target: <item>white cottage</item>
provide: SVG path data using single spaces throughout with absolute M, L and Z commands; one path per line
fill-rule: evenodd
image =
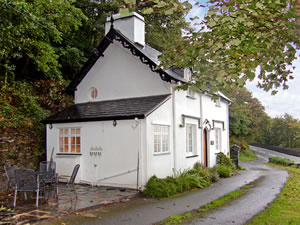
M 49 160 L 53 149 L 59 175 L 70 175 L 76 163 L 81 165 L 76 181 L 97 185 L 103 185 L 142 189 L 152 174 L 162 178 L 173 174 L 173 170 L 190 168 L 197 162 L 201 162 L 204 166 L 213 167 L 216 163 L 216 154 L 222 152 L 229 156 L 229 108 L 230 100 L 218 92 L 219 100 L 215 102 L 206 93 L 174 90 L 178 83 L 187 81 L 191 75 L 189 69 L 183 70 L 177 69 L 165 71 L 157 69 L 159 52 L 145 43 L 145 31 L 144 18 L 135 12 L 129 16 L 123 17 L 119 15 L 114 16 L 113 24 L 108 20 L 106 27 L 106 35 L 94 53 L 87 62 L 77 77 L 72 81 L 67 90 L 74 95 L 75 104 L 68 108 L 46 119 L 47 135 L 47 156 Z

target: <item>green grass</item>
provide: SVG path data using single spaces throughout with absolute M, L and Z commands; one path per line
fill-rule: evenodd
M 253 218 L 247 225 L 276 224 L 287 224 L 296 225 L 300 224 L 300 169 L 295 168 L 291 167 L 287 167 L 271 164 L 272 166 L 284 169 L 288 171 L 290 175 L 287 182 L 279 195 L 268 207 L 268 208 Z
M 183 214 L 178 215 L 169 217 L 157 224 L 160 225 L 172 225 L 189 224 L 187 223 L 195 218 L 198 218 L 203 213 L 217 208 L 220 207 L 237 198 L 244 194 L 244 190 L 250 188 L 250 185 L 245 185 L 239 190 L 237 190 L 225 195 L 224 196 L 201 207 L 198 210 L 187 212 Z
M 201 207 L 198 211 L 201 212 L 206 212 L 206 211 L 214 209 L 220 207 L 224 205 L 228 202 L 239 197 L 244 193 L 242 189 L 240 189 L 232 192 L 220 198 L 205 205 Z
M 244 149 L 240 151 L 240 161 L 250 161 L 257 160 L 258 158 L 258 157 L 255 152 L 254 152 L 250 149 Z
M 286 158 L 276 157 L 270 157 L 269 160 L 270 163 L 279 164 L 279 165 L 288 166 L 289 164 L 295 162 L 291 160 Z

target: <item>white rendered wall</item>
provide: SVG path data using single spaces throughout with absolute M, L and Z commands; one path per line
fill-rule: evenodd
M 173 141 L 172 128 L 173 130 L 172 121 L 172 100 L 170 99 L 162 105 L 156 110 L 146 118 L 146 138 L 147 142 L 146 144 L 147 148 L 145 151 L 147 162 L 147 168 L 146 172 L 145 181 L 147 181 L 151 176 L 155 175 L 160 178 L 164 178 L 173 174 L 173 161 L 174 163 L 173 156 Z M 153 125 L 165 125 L 169 127 L 169 153 L 154 153 L 154 144 Z
M 137 162 L 138 152 L 140 149 L 140 135 L 141 129 L 134 120 L 122 120 L 117 122 L 117 126 L 114 127 L 112 121 L 91 122 L 60 124 L 53 124 L 53 128 L 51 130 L 47 125 L 47 158 L 49 159 L 53 146 L 54 148 L 54 160 L 57 164 L 57 172 L 61 175 L 70 175 L 74 167 L 78 162 L 81 166 L 76 181 L 88 183 L 95 185 L 121 186 L 135 189 L 137 181 Z M 58 139 L 58 128 L 69 128 L 71 127 L 81 127 L 81 155 L 72 156 L 74 155 L 57 155 L 59 146 Z M 126 174 L 113 178 L 107 178 L 124 172 Z M 101 152 L 100 155 L 90 155 L 91 150 L 93 152 Z M 142 167 L 140 167 L 140 171 L 142 171 Z M 99 149 L 95 151 L 92 149 Z
M 185 118 L 185 122 L 184 127 L 179 127 L 182 123 L 182 115 L 200 118 L 200 98 L 198 93 L 195 93 L 194 98 L 188 97 L 187 91 L 180 90 L 175 92 L 175 100 L 176 104 L 175 108 L 176 110 L 175 116 L 175 120 L 177 123 L 175 127 L 176 131 L 176 137 L 175 141 L 176 147 L 176 170 L 181 170 L 185 169 L 192 168 L 195 163 L 201 161 L 201 148 L 202 144 L 201 133 L 202 132 L 198 125 L 198 120 L 193 118 Z M 196 125 L 196 151 L 195 153 L 196 157 L 188 157 L 186 151 L 186 125 L 187 123 Z
M 222 142 L 221 147 L 222 145 L 221 150 L 225 155 L 229 156 L 229 125 L 228 108 L 228 104 L 224 102 L 221 99 L 221 103 L 220 106 L 216 106 L 216 103 L 212 100 L 210 96 L 204 95 L 202 96 L 203 114 L 203 122 L 206 118 L 210 123 L 211 127 L 213 127 L 213 120 L 223 121 L 225 130 L 221 129 L 221 133 L 222 137 L 221 140 Z M 215 149 L 215 130 L 210 130 L 209 133 L 208 147 L 209 147 L 209 156 L 208 162 L 210 167 L 214 166 L 216 163 L 216 153 L 219 153 Z M 222 124 L 220 123 L 215 123 L 215 127 L 223 128 Z M 211 144 L 211 141 L 213 141 L 213 144 Z
M 75 103 L 82 103 L 92 101 L 89 92 L 90 88 L 94 87 L 98 89 L 98 97 L 93 101 L 99 101 L 117 99 L 136 97 L 159 95 L 170 93 L 170 87 L 168 83 L 161 80 L 159 74 L 152 72 L 148 66 L 142 63 L 138 57 L 132 55 L 130 51 L 120 46 L 118 42 L 114 40 L 114 43 L 109 46 L 104 53 L 104 57 L 100 57 L 98 60 L 78 86 L 75 95 Z

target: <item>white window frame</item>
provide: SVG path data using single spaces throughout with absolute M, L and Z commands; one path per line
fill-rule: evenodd
M 193 98 L 195 98 L 195 92 L 190 89 L 192 88 L 188 88 L 187 91 L 187 96 Z
M 192 156 L 197 154 L 197 125 L 195 124 L 186 123 L 186 155 L 188 156 Z
M 59 128 L 59 153 L 64 154 L 80 154 L 81 152 L 81 129 L 78 127 L 73 127 L 69 128 Z
M 153 125 L 153 143 L 154 145 L 153 150 L 155 155 L 158 154 L 166 154 L 170 152 L 170 141 L 169 130 L 169 126 L 167 125 L 160 125 L 157 124 Z
M 216 152 L 222 152 L 222 129 L 220 128 L 215 128 L 215 146 Z
M 217 107 L 221 107 L 221 100 L 219 96 L 217 100 L 216 98 L 216 102 L 215 106 Z

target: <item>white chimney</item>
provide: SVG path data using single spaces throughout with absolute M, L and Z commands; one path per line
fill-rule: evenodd
M 122 14 L 117 14 L 113 15 L 113 25 L 116 30 L 118 30 L 129 39 L 135 43 L 137 43 L 144 47 L 145 45 L 145 26 L 144 17 L 135 12 L 133 12 L 128 15 L 124 16 L 120 15 Z M 111 17 L 107 17 L 107 19 L 105 25 L 105 33 L 106 35 L 109 31 L 111 26 Z

